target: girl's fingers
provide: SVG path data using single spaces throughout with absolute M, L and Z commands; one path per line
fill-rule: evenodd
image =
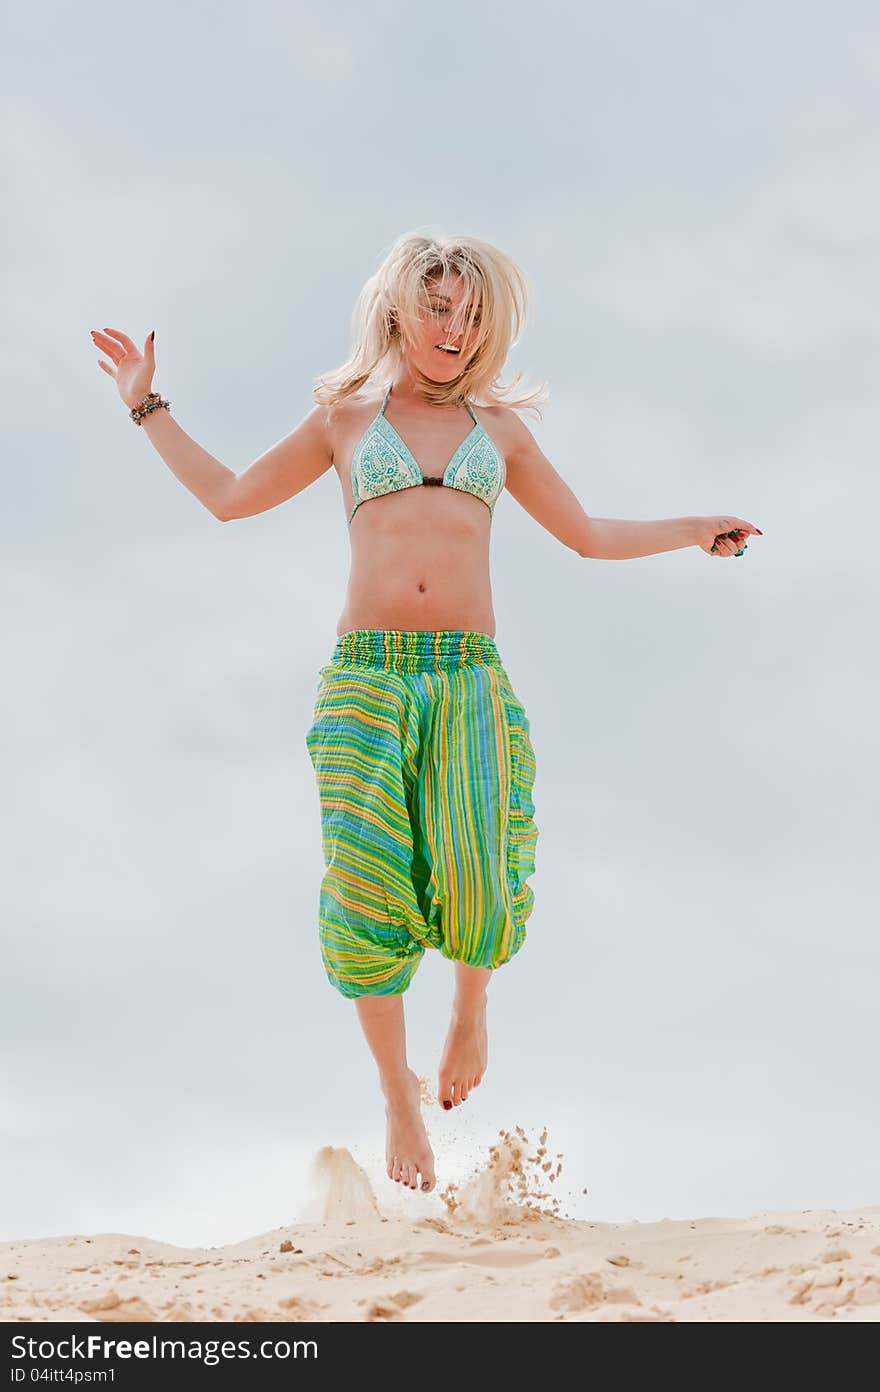
M 118 339 L 123 345 L 127 351 L 138 351 L 133 342 L 129 337 L 120 331 L 105 327 L 105 332 L 114 338 Z
M 99 359 L 98 362 L 99 367 L 103 370 L 115 380 L 116 378 L 116 374 L 110 366 L 104 361 Z
M 105 352 L 115 362 L 120 361 L 125 355 L 124 351 L 120 348 L 117 342 L 96 331 L 92 331 L 93 342 Z
M 757 529 L 752 527 L 750 523 L 734 530 L 716 540 L 716 554 L 720 552 L 726 555 L 735 555 L 743 549 L 747 537 L 752 534 L 760 534 Z

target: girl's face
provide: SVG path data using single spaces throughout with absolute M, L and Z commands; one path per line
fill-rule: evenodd
M 420 314 L 415 347 L 408 354 L 410 361 L 425 377 L 438 382 L 449 382 L 459 376 L 475 350 L 480 313 L 478 308 L 473 326 L 467 334 L 463 329 L 453 335 L 451 323 L 453 313 L 463 302 L 465 291 L 464 283 L 459 275 L 450 274 L 427 283 L 429 309 Z

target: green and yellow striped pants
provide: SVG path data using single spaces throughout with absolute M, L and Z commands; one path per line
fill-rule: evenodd
M 494 970 L 509 961 L 522 945 L 535 894 L 526 881 L 534 871 L 537 833 L 532 796 L 537 767 L 525 710 L 515 694 L 492 637 L 476 631 L 358 629 L 338 637 L 331 661 L 320 669 L 314 717 L 305 739 L 318 784 L 325 870 L 320 886 L 319 931 L 322 960 L 331 983 L 346 997 L 405 992 L 427 947 L 437 948 L 447 958 Z

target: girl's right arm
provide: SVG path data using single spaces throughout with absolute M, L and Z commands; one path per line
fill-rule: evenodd
M 333 455 L 326 428 L 326 410 L 316 406 L 289 435 L 277 443 L 239 476 L 219 462 L 186 433 L 166 409 L 157 409 L 142 418 L 140 426 L 174 475 L 219 521 L 245 517 L 270 509 L 299 492 L 332 467 Z M 148 335 L 142 355 L 129 337 L 117 330 L 107 329 L 102 333 L 92 330 L 93 342 L 112 360 L 113 366 L 99 359 L 99 366 L 116 381 L 120 395 L 130 410 L 150 392 L 155 366 L 154 338 Z

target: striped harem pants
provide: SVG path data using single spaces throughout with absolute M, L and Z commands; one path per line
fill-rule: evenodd
M 537 831 L 532 798 L 536 767 L 527 718 L 490 636 L 476 631 L 358 629 L 338 637 L 331 661 L 319 670 L 313 720 L 305 738 L 318 785 L 325 870 L 319 889 L 319 936 L 322 960 L 330 981 L 345 997 L 402 993 L 407 988 L 427 947 L 450 959 L 493 970 L 509 961 L 522 945 L 535 894 L 526 881 L 534 871 Z

